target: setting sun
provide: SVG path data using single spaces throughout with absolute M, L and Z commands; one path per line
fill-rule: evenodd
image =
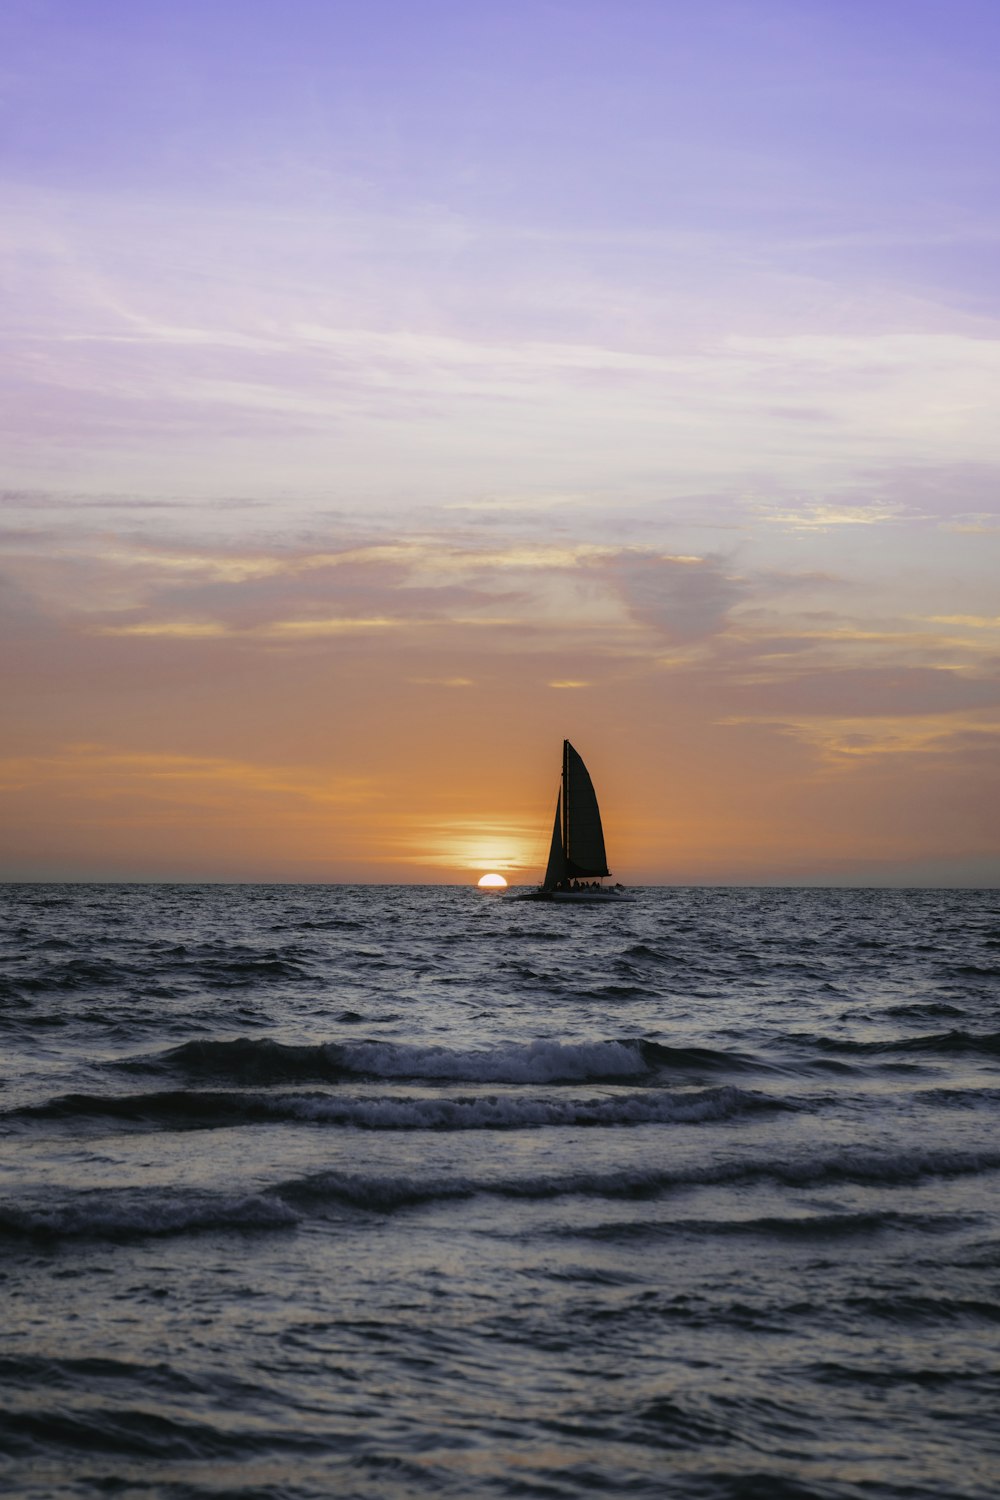
M 507 887 L 507 881 L 502 875 L 495 873 L 487 873 L 482 876 L 478 882 L 478 888 L 483 889 L 503 889 Z

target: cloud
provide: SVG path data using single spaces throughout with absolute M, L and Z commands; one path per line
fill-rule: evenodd
M 212 639 L 282 641 L 317 639 L 404 628 L 412 623 L 400 618 L 391 619 L 374 617 L 329 617 L 272 621 L 264 626 L 237 628 L 215 621 L 151 621 L 121 625 L 107 625 L 95 627 L 94 634 L 114 637 L 183 639 L 198 640 Z
M 203 509 L 203 502 L 196 499 L 184 499 L 177 497 L 78 493 L 71 490 L 49 492 L 42 490 L 0 491 L 0 506 L 13 510 L 29 512 L 38 511 L 85 512 L 89 510 L 104 511 L 127 511 L 142 515 L 149 512 L 178 512 L 187 513 Z M 264 503 L 258 500 L 220 497 L 213 503 L 221 508 L 258 508 Z
M 943 669 L 988 666 L 990 617 L 971 613 L 873 619 L 852 580 L 805 563 L 797 568 L 734 564 L 716 555 L 579 541 L 525 541 L 516 535 L 484 538 L 423 530 L 386 540 L 338 527 L 302 543 L 237 545 L 119 534 L 67 532 L 47 546 L 42 533 L 14 535 L 7 548 L 8 606 L 19 618 L 109 640 L 174 642 L 179 647 L 229 643 L 242 649 L 303 647 L 382 635 L 402 652 L 475 643 L 476 653 L 576 651 L 573 670 L 552 672 L 550 682 L 590 682 L 597 659 L 683 665 L 697 652 L 737 680 L 767 682 L 809 699 L 820 690 L 808 674 L 823 669 L 823 692 L 839 691 L 835 670 L 900 666 Z M 459 669 L 409 674 L 449 679 L 475 676 L 464 662 Z M 916 693 L 940 691 L 941 680 L 933 675 L 916 683 Z
M 977 630 L 993 630 L 1000 629 L 1000 615 L 987 617 L 963 614 L 951 615 L 929 616 L 929 622 L 967 627 Z
M 51 755 L 15 756 L 0 759 L 0 792 L 24 791 L 30 788 L 64 789 L 75 784 L 86 785 L 88 799 L 101 801 L 131 798 L 138 794 L 168 801 L 239 799 L 245 795 L 289 797 L 317 804 L 352 804 L 375 795 L 373 784 L 364 778 L 331 776 L 315 768 L 269 766 L 226 757 L 118 750 L 102 744 L 67 745 Z
M 959 758 L 966 764 L 973 758 L 994 763 L 1000 746 L 1000 723 L 991 724 L 959 710 L 950 713 L 930 714 L 915 712 L 902 716 L 873 712 L 864 716 L 832 715 L 767 720 L 734 718 L 725 722 L 766 724 L 815 748 L 824 761 L 843 770 L 867 761 L 890 758 Z
M 386 212 L 361 201 L 337 213 L 314 201 L 276 217 L 258 201 L 112 196 L 92 186 L 90 193 L 13 193 L 4 273 L 24 316 L 8 338 L 7 450 L 11 486 L 76 490 L 79 504 L 191 506 L 191 494 L 256 497 L 275 518 L 333 503 L 366 506 L 373 497 L 397 513 L 425 505 L 535 505 L 538 496 L 561 521 L 597 490 L 620 506 L 653 508 L 656 496 L 716 490 L 736 504 L 751 483 L 784 493 L 817 494 L 882 467 L 997 463 L 992 393 L 1000 364 L 995 330 L 951 309 L 853 286 L 849 317 L 838 282 L 757 260 L 749 272 L 721 233 L 622 230 L 547 234 L 446 212 Z M 858 524 L 797 512 L 800 525 Z
M 746 595 L 746 585 L 730 573 L 718 559 L 666 556 L 630 548 L 605 561 L 605 570 L 634 620 L 653 629 L 671 643 L 688 643 L 704 640 L 726 629 L 731 611 Z
M 1000 520 L 1000 462 L 995 455 L 979 461 L 959 457 L 948 463 L 929 463 L 899 462 L 862 469 L 857 476 L 857 485 L 867 496 L 904 512 L 911 521 L 923 521 L 961 532 L 969 528 L 994 529 Z
M 980 672 L 894 663 L 871 666 L 845 660 L 821 670 L 810 660 L 800 665 L 797 656 L 790 657 L 784 670 L 756 673 L 748 662 L 728 671 L 725 695 L 734 713 L 740 714 L 742 704 L 753 719 L 783 719 L 798 725 L 826 720 L 838 730 L 846 724 L 874 720 L 899 722 L 911 719 L 924 721 L 953 716 L 958 722 L 973 714 L 996 714 L 1000 707 L 1000 672 Z
M 876 503 L 852 505 L 816 501 L 794 509 L 760 509 L 761 519 L 767 524 L 781 525 L 790 529 L 803 531 L 814 530 L 825 531 L 835 527 L 850 526 L 876 526 L 899 521 L 903 518 L 897 508 Z

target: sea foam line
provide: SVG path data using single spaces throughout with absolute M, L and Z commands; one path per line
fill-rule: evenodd
M 582 1127 L 623 1127 L 650 1124 L 693 1124 L 733 1119 L 742 1114 L 795 1108 L 789 1102 L 727 1086 L 678 1092 L 653 1087 L 643 1092 L 586 1098 L 544 1097 L 496 1094 L 423 1097 L 345 1097 L 336 1093 L 243 1093 L 184 1090 L 121 1096 L 67 1095 L 13 1112 L 18 1119 L 54 1120 L 74 1125 L 89 1119 L 171 1129 L 205 1129 L 279 1122 L 299 1122 L 380 1131 L 447 1131 Z

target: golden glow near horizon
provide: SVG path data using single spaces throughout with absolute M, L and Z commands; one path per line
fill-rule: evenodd
M 221 544 L 155 540 L 114 549 L 80 531 L 49 552 L 36 531 L 1 537 L 8 617 L 20 643 L 10 679 L 0 776 L 3 876 L 464 881 L 472 869 L 526 882 L 540 877 L 548 852 L 563 736 L 577 744 L 596 778 L 613 871 L 628 882 L 814 879 L 981 879 L 997 851 L 1000 685 L 985 639 L 996 620 L 994 562 L 1000 534 L 917 533 L 881 516 L 863 529 L 893 556 L 892 588 L 871 545 L 864 554 L 864 588 L 840 574 L 857 563 L 841 513 L 784 534 L 771 518 L 758 534 L 748 509 L 739 559 L 697 545 L 653 546 L 601 543 L 548 546 L 523 538 L 441 536 L 439 569 L 425 518 L 411 539 L 401 523 L 391 544 L 332 528 L 325 547 L 259 546 L 253 558 L 237 558 Z M 945 544 L 964 561 L 926 597 L 927 559 Z

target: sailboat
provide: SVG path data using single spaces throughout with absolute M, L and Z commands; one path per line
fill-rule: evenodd
M 535 892 L 517 893 L 521 899 L 547 900 L 571 903 L 614 903 L 634 900 L 621 886 L 605 887 L 598 883 L 609 876 L 601 817 L 593 784 L 583 759 L 568 740 L 564 740 L 560 786 L 548 862 L 542 885 Z

